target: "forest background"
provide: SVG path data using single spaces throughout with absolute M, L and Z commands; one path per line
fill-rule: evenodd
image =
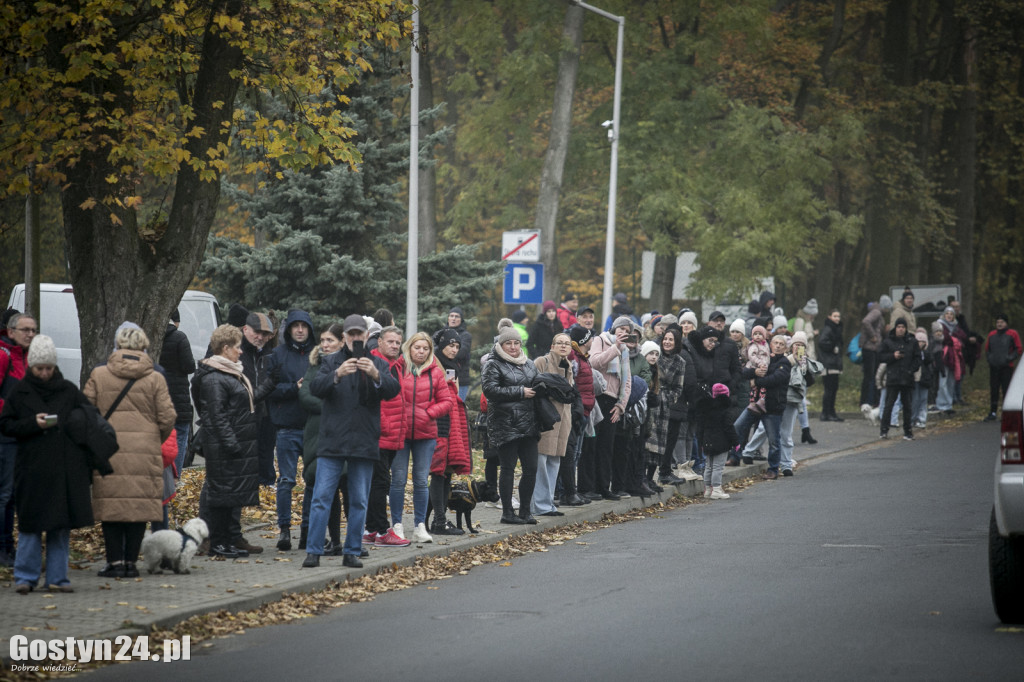
M 740 300 L 756 291 L 760 277 L 771 276 L 790 317 L 811 296 L 825 309 L 838 306 L 854 324 L 877 296 L 903 284 L 961 284 L 964 309 L 973 327 L 988 330 L 997 311 L 1023 320 L 1024 237 L 1018 207 L 1024 134 L 1023 6 L 1010 0 L 667 1 L 605 0 L 594 5 L 626 19 L 618 177 L 615 290 L 626 292 L 635 310 L 671 310 L 698 300 Z M 568 289 L 596 308 L 601 299 L 610 145 L 602 122 L 611 118 L 616 24 L 579 7 L 555 0 L 436 0 L 421 6 L 420 328 L 434 330 L 452 304 L 464 307 L 476 339 L 487 339 L 510 308 L 501 304 L 500 233 L 540 227 L 544 240 L 547 297 L 556 300 Z M 216 179 L 222 185 L 207 245 L 179 264 L 195 286 L 255 309 L 307 308 L 322 321 L 386 306 L 404 318 L 409 109 L 408 26 L 400 40 L 366 41 L 360 54 L 371 68 L 352 80 L 336 105 L 347 121 L 358 156 L 289 164 L 232 136 Z M 40 183 L 44 282 L 71 279 L 66 187 Z M 6 178 L 0 238 L 0 291 L 22 280 L 24 189 Z M 686 299 L 671 300 L 672 269 L 679 251 L 696 251 L 700 268 Z M 239 105 L 287 119 L 291 104 L 271 88 Z M 652 296 L 640 300 L 640 258 L 645 249 L 657 253 Z M 155 188 L 126 209 L 142 211 L 160 197 Z

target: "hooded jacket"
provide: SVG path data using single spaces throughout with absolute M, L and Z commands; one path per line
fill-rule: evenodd
M 843 339 L 842 322 L 836 323 L 830 319 L 826 318 L 817 342 L 819 354 L 817 358 L 825 368 L 825 374 L 842 374 L 842 358 L 845 349 Z
M 460 349 L 455 359 L 459 366 L 457 377 L 462 388 L 470 385 L 470 362 L 471 356 L 472 336 L 467 330 L 465 318 L 460 307 L 455 306 L 450 311 L 457 312 L 461 320 L 459 326 L 452 328 L 458 333 L 460 341 Z
M 169 392 L 177 414 L 177 422 L 190 422 L 193 417 L 193 410 L 190 398 L 189 376 L 196 371 L 196 365 L 187 336 L 174 325 L 169 323 L 166 329 L 160 357 L 168 387 Z
M 117 433 L 119 449 L 109 460 L 114 473 L 103 477 L 96 473 L 93 483 L 93 508 L 96 521 L 126 522 L 161 521 L 163 517 L 163 463 L 161 446 L 173 429 L 177 416 L 163 376 L 156 372 L 151 358 L 142 351 L 119 349 L 110 355 L 106 364 L 93 370 L 82 392 L 104 415 L 131 378 L 136 381 L 108 420 Z
M 1003 330 L 992 330 L 989 334 L 985 346 L 986 357 L 989 364 L 992 368 L 1014 367 L 1022 352 L 1022 346 L 1020 338 L 1015 330 L 1007 328 Z
M 267 401 L 271 421 L 277 428 L 296 429 L 303 429 L 306 421 L 306 413 L 299 403 L 297 382 L 304 377 L 309 365 L 309 354 L 316 343 L 316 334 L 309 314 L 300 310 L 291 310 L 284 323 L 284 342 L 275 348 L 266 360 L 265 367 L 267 374 L 273 378 L 276 388 Z M 300 344 L 292 338 L 290 327 L 294 322 L 304 322 L 310 327 L 310 333 L 306 340 Z
M 894 328 L 882 344 L 879 351 L 879 363 L 886 363 L 886 386 L 912 386 L 914 382 L 914 375 L 921 366 L 921 353 L 916 339 L 912 333 L 905 333 L 902 338 L 897 336 Z M 898 351 L 903 355 L 900 359 L 896 359 L 894 354 Z

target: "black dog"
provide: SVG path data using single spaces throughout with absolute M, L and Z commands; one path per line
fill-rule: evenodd
M 467 530 L 472 534 L 476 534 L 477 530 L 473 525 L 471 515 L 478 502 L 487 501 L 495 501 L 497 497 L 496 492 L 491 490 L 492 486 L 483 481 L 472 481 L 468 483 L 464 481 L 453 481 L 451 485 L 446 507 L 456 513 L 456 525 L 459 530 L 463 529 L 463 517 L 465 518 Z M 433 505 L 428 500 L 428 505 L 426 517 L 427 521 L 427 528 L 430 528 L 430 519 L 433 512 Z

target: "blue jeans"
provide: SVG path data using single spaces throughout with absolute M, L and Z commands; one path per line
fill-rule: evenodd
M 768 463 L 768 469 L 777 473 L 779 469 L 781 456 L 780 447 L 780 439 L 782 415 L 764 414 L 760 416 L 745 408 L 736 421 L 733 426 L 741 437 L 748 433 L 751 426 L 759 421 L 764 425 L 769 444 Z
M 460 386 L 458 393 L 460 399 L 464 402 L 469 392 L 469 385 Z
M 297 463 L 302 454 L 303 444 L 303 430 L 282 428 L 277 431 L 276 446 L 277 450 L 278 472 L 276 495 L 278 526 L 282 529 L 289 529 L 291 520 L 291 506 L 292 498 L 291 494 L 296 482 Z
M 183 466 L 187 448 L 191 424 L 191 421 L 175 422 L 178 452 L 175 460 L 177 474 L 179 478 L 183 470 Z
M 953 370 L 945 367 L 946 374 L 944 377 L 940 375 L 939 380 L 939 386 L 936 401 L 936 407 L 941 411 L 948 411 L 952 409 L 955 396 L 955 386 L 956 382 L 954 377 Z
M 781 417 L 780 428 L 780 468 L 783 470 L 792 470 L 796 464 L 793 458 L 794 443 L 793 438 L 793 429 L 801 406 L 800 404 L 788 403 Z M 806 409 L 803 414 L 806 416 Z
M 747 442 L 746 446 L 743 448 L 742 455 L 744 457 L 752 458 L 754 455 L 761 447 L 767 438 L 763 423 L 759 423 L 753 434 Z
M 306 552 L 310 554 L 322 555 L 330 507 L 341 477 L 347 470 L 347 496 L 349 503 L 349 508 L 343 554 L 359 557 L 362 549 L 362 539 L 374 464 L 373 460 L 357 458 L 318 457 L 316 478 L 310 512 L 310 518 Z
M 531 500 L 531 513 L 537 515 L 556 510 L 553 497 L 555 484 L 558 478 L 558 472 L 562 457 L 539 454 L 538 459 L 537 476 L 536 483 Z
M 40 577 L 42 564 L 42 533 L 19 533 L 19 539 L 14 568 L 15 584 L 27 583 L 35 587 Z M 59 586 L 70 583 L 68 576 L 69 542 L 70 534 L 69 529 L 59 529 L 47 532 L 46 551 L 46 584 Z
M 405 489 L 408 478 L 408 467 L 411 450 L 413 473 L 414 526 L 425 522 L 429 495 L 428 476 L 436 443 L 435 439 L 406 440 L 405 447 L 397 452 L 391 466 L 392 477 L 389 498 L 392 521 L 392 525 L 402 522 Z
M 915 384 L 913 391 L 912 412 L 914 424 L 919 425 L 923 427 L 926 423 L 927 415 L 927 402 L 929 387 L 925 384 L 919 382 Z

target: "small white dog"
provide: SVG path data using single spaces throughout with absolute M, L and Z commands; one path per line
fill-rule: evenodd
M 145 567 L 148 573 L 163 572 L 160 569 L 163 559 L 176 574 L 190 574 L 190 564 L 200 545 L 209 535 L 207 524 L 201 518 L 194 518 L 187 522 L 181 530 L 162 530 L 149 534 L 144 538 L 141 546 Z

